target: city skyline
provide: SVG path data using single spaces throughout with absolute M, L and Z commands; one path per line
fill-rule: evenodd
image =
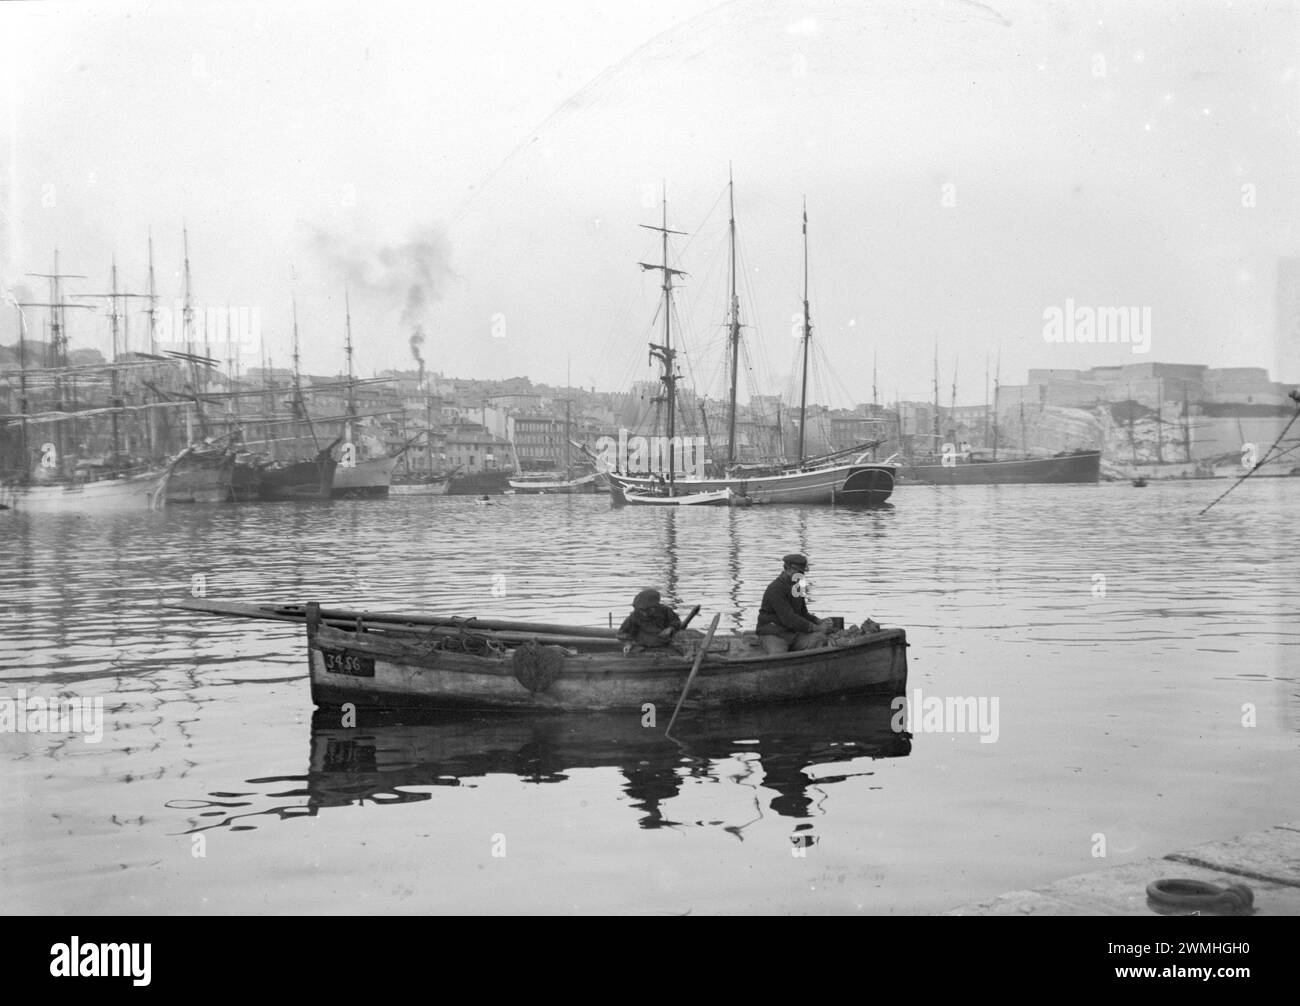
M 37 301 L 56 247 L 67 270 L 88 276 L 79 289 L 103 290 L 114 255 L 126 288 L 141 291 L 151 233 L 159 292 L 167 305 L 180 298 L 181 228 L 188 227 L 196 303 L 258 311 L 272 357 L 287 361 L 292 300 L 298 304 L 305 370 L 340 370 L 347 287 L 363 373 L 407 365 L 417 324 L 425 334 L 424 355 L 450 373 L 534 373 L 541 380 L 618 388 L 655 376 L 644 360 L 661 291 L 635 263 L 658 260 L 658 237 L 638 226 L 659 221 L 665 188 L 676 263 L 688 272 L 677 305 L 700 392 L 718 396 L 727 306 L 727 172 L 734 174 L 742 315 L 756 393 L 782 394 L 798 373 L 791 318 L 801 311 L 801 215 L 807 198 L 813 331 L 831 403 L 868 399 L 874 357 L 882 397 L 925 398 L 938 338 L 941 383 L 979 388 L 1001 352 L 1004 373 L 1115 364 L 1132 358 L 1134 345 L 1047 341 L 1048 314 L 1072 303 L 1091 311 L 1148 310 L 1151 359 L 1265 366 L 1278 380 L 1300 382 L 1300 359 L 1278 272 L 1297 252 L 1294 165 L 1300 142 L 1284 124 L 1297 87 L 1294 15 L 1260 6 L 1236 11 L 1106 3 L 1044 11 L 1031 5 L 881 4 L 866 10 L 680 1 L 603 18 L 574 3 L 542 12 L 499 1 L 481 13 L 391 5 L 358 19 L 345 4 L 228 9 L 206 4 L 31 5 L 7 8 L 6 188 L 0 287 Z M 69 327 L 74 342 L 107 341 L 105 319 L 86 313 Z M 0 343 L 15 341 L 12 309 L 0 311 Z

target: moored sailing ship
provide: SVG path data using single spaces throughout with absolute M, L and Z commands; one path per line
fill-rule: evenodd
M 886 503 L 893 491 L 897 465 L 868 461 L 873 442 L 814 458 L 804 456 L 807 396 L 808 352 L 812 329 L 808 296 L 807 213 L 803 214 L 804 280 L 802 350 L 803 360 L 798 454 L 800 462 L 756 473 L 743 472 L 736 466 L 735 423 L 740 331 L 739 304 L 736 288 L 734 197 L 730 211 L 731 271 L 729 320 L 731 357 L 730 426 L 727 469 L 723 477 L 676 476 L 669 466 L 667 494 L 729 491 L 735 497 L 758 503 L 802 503 L 807 504 L 850 503 L 874 506 Z M 643 269 L 661 270 L 664 275 L 664 345 L 651 344 L 651 355 L 661 359 L 669 419 L 668 437 L 671 444 L 674 434 L 672 422 L 678 376 L 675 371 L 676 352 L 671 345 L 671 303 L 672 277 L 681 273 L 668 267 L 668 234 L 667 221 L 665 204 L 663 227 L 645 226 L 663 233 L 663 264 L 641 264 Z M 655 492 L 659 481 L 655 476 L 639 476 L 609 472 L 611 483 L 633 491 Z M 852 454 L 860 454 L 853 462 L 842 459 Z

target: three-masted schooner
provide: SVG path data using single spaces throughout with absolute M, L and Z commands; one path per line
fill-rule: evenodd
M 729 311 L 731 369 L 728 461 L 723 478 L 676 475 L 670 455 L 668 477 L 640 476 L 617 471 L 609 473 L 611 488 L 618 487 L 631 502 L 630 494 L 687 495 L 728 491 L 732 499 L 758 503 L 793 503 L 810 504 L 847 503 L 878 505 L 887 502 L 893 490 L 897 465 L 865 461 L 872 443 L 811 458 L 804 456 L 807 397 L 808 354 L 812 328 L 808 296 L 808 244 L 806 207 L 803 216 L 804 279 L 802 353 L 803 359 L 799 435 L 799 462 L 761 473 L 748 473 L 738 467 L 735 448 L 736 382 L 740 335 L 739 302 L 736 291 L 734 188 L 729 180 L 730 208 L 731 280 Z M 668 231 L 665 205 L 664 226 L 641 225 L 663 233 L 663 265 L 641 263 L 643 269 L 662 270 L 664 277 L 665 344 L 651 344 L 651 355 L 662 362 L 661 379 L 668 408 L 668 440 L 673 443 L 677 373 L 670 326 L 672 277 L 683 273 L 668 266 L 667 241 Z M 844 456 L 863 452 L 854 462 L 843 462 Z

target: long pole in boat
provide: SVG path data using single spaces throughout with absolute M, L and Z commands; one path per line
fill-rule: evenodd
M 811 333 L 810 312 L 808 293 L 808 249 L 807 226 L 806 197 L 805 197 L 802 217 L 803 253 L 803 349 L 800 414 L 798 445 L 799 464 L 802 465 L 805 449 L 806 407 L 809 345 Z
M 739 306 L 736 285 L 736 232 L 734 210 L 734 185 L 729 164 L 730 252 L 730 325 L 731 373 L 729 405 L 728 448 L 727 468 L 730 469 L 736 462 L 736 424 L 739 344 L 740 338 Z

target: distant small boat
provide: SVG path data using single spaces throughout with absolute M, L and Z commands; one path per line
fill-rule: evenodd
M 446 495 L 449 480 L 446 475 L 427 473 L 413 472 L 409 473 L 395 473 L 389 489 L 391 495 Z
M 717 490 L 686 492 L 670 496 L 667 492 L 636 489 L 611 483 L 611 501 L 613 505 L 685 506 L 700 505 L 727 506 L 731 502 L 733 493 L 729 487 Z
M 510 489 L 517 494 L 551 494 L 564 495 L 596 493 L 599 489 L 601 484 L 601 476 L 594 472 L 574 477 L 566 477 L 564 473 L 554 472 L 518 476 L 509 480 Z
M 1145 487 L 1149 484 L 1147 478 L 1139 476 L 1132 479 L 1132 485 L 1135 487 Z

